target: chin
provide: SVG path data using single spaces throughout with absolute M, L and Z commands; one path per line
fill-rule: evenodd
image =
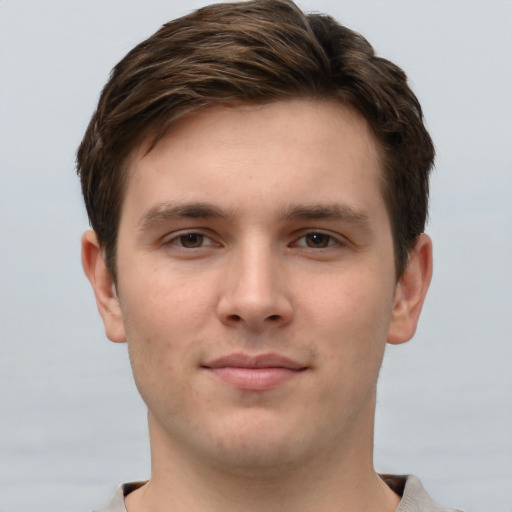
M 301 461 L 313 455 L 316 451 L 318 444 L 307 436 L 298 426 L 284 425 L 278 419 L 262 415 L 246 415 L 236 419 L 218 430 L 211 432 L 208 447 L 204 446 L 202 452 L 209 452 L 212 464 L 226 472 L 233 472 L 240 476 L 255 477 L 264 475 L 273 477 L 277 474 L 281 474 L 285 468 L 294 466 Z

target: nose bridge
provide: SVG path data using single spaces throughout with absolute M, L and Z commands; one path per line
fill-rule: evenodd
M 223 295 L 219 302 L 219 312 L 223 322 L 244 324 L 253 329 L 259 329 L 272 325 L 287 323 L 291 318 L 292 310 L 286 287 L 279 253 L 264 236 L 253 235 L 242 242 L 233 250 L 230 260 L 229 276 L 226 280 Z

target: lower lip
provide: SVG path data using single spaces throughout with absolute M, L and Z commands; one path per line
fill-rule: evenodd
M 301 373 L 301 370 L 294 370 L 280 367 L 262 368 L 223 367 L 219 368 L 210 368 L 209 371 L 226 383 L 242 390 L 255 391 L 263 391 L 272 389 L 286 382 Z

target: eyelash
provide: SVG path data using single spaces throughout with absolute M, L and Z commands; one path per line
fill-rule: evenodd
M 176 246 L 181 249 L 186 250 L 190 250 L 199 249 L 206 246 L 221 245 L 213 241 L 212 237 L 208 236 L 203 233 L 196 231 L 188 231 L 175 234 L 172 238 L 168 239 L 165 243 L 165 245 L 172 245 Z M 195 237 L 200 238 L 201 244 L 195 247 L 188 247 L 182 243 L 186 237 Z M 206 239 L 209 243 L 205 245 L 204 242 Z M 191 242 L 193 245 L 194 243 L 192 240 Z
M 336 246 L 344 245 L 342 238 L 319 230 L 312 230 L 307 232 L 303 232 L 300 237 L 296 238 L 290 245 L 292 247 L 302 247 L 315 250 L 326 249 Z M 176 234 L 165 242 L 166 245 L 173 245 L 184 250 L 191 250 L 214 246 L 218 246 L 222 245 L 214 241 L 212 237 L 198 231 L 184 231 Z M 184 241 L 186 237 L 194 237 L 198 238 L 199 245 L 191 247 L 184 246 Z M 325 245 L 321 245 L 321 243 L 315 247 L 314 245 L 308 245 L 307 237 L 320 237 L 320 242 L 326 239 Z M 194 239 L 188 241 L 194 246 Z M 298 242 L 304 239 L 304 243 L 300 243 Z M 203 243 L 208 240 L 208 243 Z
M 343 245 L 341 237 L 337 237 L 331 234 L 316 230 L 312 230 L 304 233 L 298 238 L 293 243 L 294 246 L 304 247 L 310 249 L 318 250 L 319 249 L 327 249 L 331 247 Z M 308 245 L 307 240 L 308 237 L 316 237 L 314 236 L 320 237 L 323 239 L 327 239 L 326 245 L 322 246 L 318 245 L 316 246 Z M 297 243 L 304 238 L 304 243 Z

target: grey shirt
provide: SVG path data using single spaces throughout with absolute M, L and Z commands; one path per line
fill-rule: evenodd
M 412 475 L 405 476 L 385 475 L 381 475 L 382 479 L 387 483 L 390 488 L 402 497 L 396 512 L 461 512 L 455 509 L 442 509 L 437 506 L 428 495 L 418 479 Z M 126 512 L 124 501 L 124 497 L 141 486 L 146 482 L 134 482 L 119 486 L 116 492 L 109 503 L 104 507 L 96 510 L 95 512 Z

